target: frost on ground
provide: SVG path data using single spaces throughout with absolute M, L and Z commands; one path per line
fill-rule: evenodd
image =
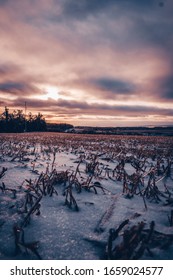
M 0 259 L 43 259 L 68 260 L 122 259 L 173 259 L 173 139 L 169 137 L 124 136 L 82 135 L 47 133 L 27 133 L 23 134 L 0 134 Z

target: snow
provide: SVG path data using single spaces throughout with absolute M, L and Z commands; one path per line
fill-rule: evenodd
M 121 161 L 125 160 L 124 169 L 129 176 L 134 174 L 136 170 L 131 164 L 132 159 L 143 161 L 144 157 L 140 156 L 140 152 L 145 154 L 146 160 L 144 166 L 145 170 L 143 174 L 149 171 L 157 165 L 157 160 L 161 160 L 160 169 L 166 168 L 169 159 L 172 165 L 173 157 L 173 138 L 151 137 L 87 135 L 44 133 L 26 133 L 22 134 L 0 134 L 0 174 L 4 167 L 8 169 L 0 180 L 0 259 L 38 259 L 38 255 L 31 250 L 26 248 L 21 241 L 18 252 L 15 248 L 14 227 L 19 227 L 24 233 L 24 243 L 39 241 L 37 251 L 41 259 L 68 260 L 95 260 L 105 258 L 106 254 L 110 228 L 117 229 L 122 222 L 129 218 L 128 224 L 121 230 L 117 239 L 113 243 L 113 247 L 121 243 L 124 231 L 144 221 L 144 230 L 150 230 L 151 221 L 155 221 L 155 230 L 164 235 L 159 237 L 160 245 L 164 242 L 164 237 L 172 234 L 172 227 L 169 222 L 168 216 L 170 217 L 173 204 L 171 201 L 173 193 L 173 172 L 171 164 L 171 173 L 162 179 L 163 169 L 160 176 L 155 173 L 156 185 L 161 194 L 158 201 L 144 196 L 146 207 L 142 195 L 138 193 L 130 196 L 127 192 L 123 192 L 123 179 L 119 180 L 113 175 L 113 171 Z M 58 174 L 67 171 L 68 177 L 67 183 L 54 181 L 53 188 L 57 193 L 42 195 L 40 202 L 40 216 L 36 211 L 30 214 L 31 218 L 27 225 L 22 224 L 31 206 L 28 204 L 25 210 L 26 194 L 30 192 L 39 198 L 29 186 L 29 182 L 34 186 L 42 173 L 45 181 L 52 174 L 53 170 Z M 165 249 L 154 242 L 149 245 L 152 256 L 146 249 L 140 259 L 173 259 L 173 243 L 170 238 L 170 244 Z M 80 211 L 76 211 L 74 205 L 70 208 L 65 203 L 65 197 L 64 193 L 72 180 L 73 176 L 77 183 L 72 185 L 72 193 Z M 146 189 L 149 179 L 149 174 L 144 177 L 144 186 L 140 186 L 141 191 Z M 87 171 L 87 165 L 96 162 L 95 172 Z M 95 184 L 95 188 L 85 189 L 86 182 L 91 179 L 90 186 Z M 76 170 L 80 171 L 75 175 Z

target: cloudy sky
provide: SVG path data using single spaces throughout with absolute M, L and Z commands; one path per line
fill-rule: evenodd
M 167 0 L 32 0 L 0 0 L 0 113 L 6 105 L 11 109 L 23 109 L 26 101 L 28 112 L 42 112 L 48 122 L 64 122 L 76 125 L 111 126 L 167 125 L 173 124 L 173 0 Z

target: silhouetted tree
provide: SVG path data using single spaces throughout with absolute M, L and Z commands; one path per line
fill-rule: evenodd
M 33 116 L 32 113 L 29 113 L 27 122 L 26 123 L 26 130 L 29 131 L 46 131 L 47 129 L 46 121 L 45 120 L 42 114 L 40 113 L 36 114 L 38 115 Z
M 0 132 L 24 132 L 25 130 L 28 131 L 47 131 L 46 122 L 42 114 L 40 113 L 39 113 L 36 115 L 32 115 L 32 113 L 29 113 L 28 116 L 25 116 L 22 110 L 15 110 L 11 113 L 9 113 L 9 110 L 6 106 L 4 111 L 0 116 Z

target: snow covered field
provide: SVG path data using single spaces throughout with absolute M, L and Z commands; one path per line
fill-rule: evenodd
M 84 135 L 47 133 L 26 133 L 24 134 L 0 134 L 0 259 L 41 259 L 67 260 L 125 259 L 173 259 L 173 137 L 123 136 Z

